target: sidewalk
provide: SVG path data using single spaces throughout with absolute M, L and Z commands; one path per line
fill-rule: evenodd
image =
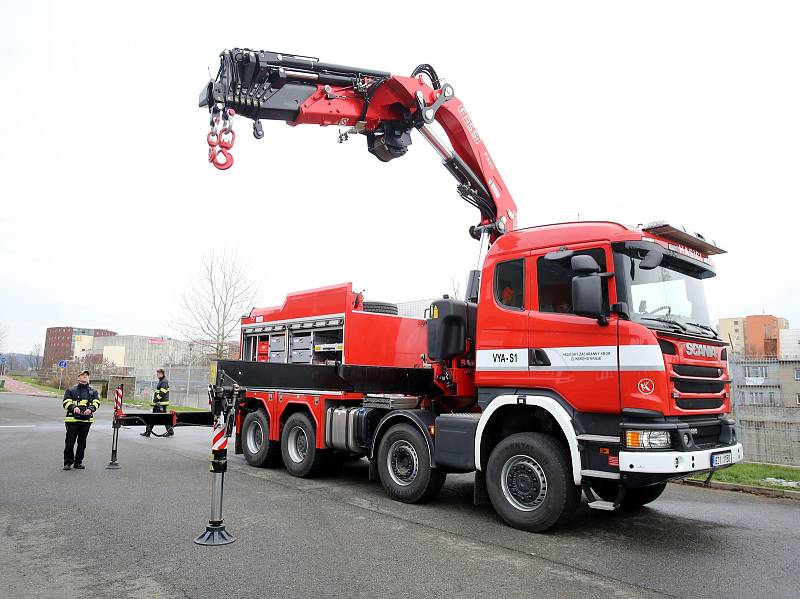
M 28 384 L 5 377 L 1 377 L 5 382 L 5 389 L 12 393 L 16 394 L 45 397 L 56 397 L 56 395 L 36 388 Z

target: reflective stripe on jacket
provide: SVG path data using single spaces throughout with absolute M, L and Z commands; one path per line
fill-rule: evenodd
M 169 384 L 166 378 L 160 379 L 154 392 L 153 400 L 151 403 L 152 406 L 160 405 L 161 406 L 165 406 L 169 405 Z
M 89 424 L 93 422 L 93 414 L 100 407 L 99 395 L 97 391 L 89 385 L 78 384 L 66 390 L 64 395 L 63 406 L 66 412 L 65 423 L 76 422 Z M 88 408 L 91 412 L 90 416 L 82 413 L 75 415 L 74 410 L 77 406 L 82 412 Z

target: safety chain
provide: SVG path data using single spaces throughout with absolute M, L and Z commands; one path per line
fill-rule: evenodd
M 222 170 L 226 170 L 232 166 L 234 160 L 232 155 L 229 150 L 233 147 L 236 136 L 232 126 L 232 120 L 235 115 L 235 111 L 231 108 L 225 109 L 218 106 L 214 106 L 211 113 L 210 122 L 210 130 L 207 135 L 207 141 L 209 148 L 208 158 L 215 168 Z

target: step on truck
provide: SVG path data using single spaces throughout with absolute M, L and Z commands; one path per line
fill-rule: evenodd
M 613 510 L 638 507 L 657 499 L 669 480 L 728 467 L 744 458 L 733 423 L 726 348 L 709 317 L 702 281 L 716 275 L 710 257 L 724 252 L 706 237 L 665 222 L 634 228 L 611 222 L 577 222 L 518 228 L 515 204 L 466 109 L 428 63 L 418 66 L 410 77 L 322 62 L 314 58 L 235 48 L 222 52 L 219 73 L 201 92 L 200 105 L 210 110 L 209 161 L 223 171 L 232 166 L 233 120 L 241 115 L 253 120 L 253 136 L 264 137 L 261 119 L 341 127 L 339 141 L 365 135 L 368 151 L 384 162 L 405 155 L 415 129 L 434 149 L 457 182 L 457 194 L 480 211 L 480 222 L 469 230 L 479 244 L 478 269 L 469 272 L 464 300 L 443 296 L 416 313 L 396 304 L 370 301 L 350 283 L 290 294 L 281 306 L 253 310 L 241 320 L 241 359 L 216 362 L 216 387 L 238 385 L 235 448 L 254 466 L 284 465 L 292 476 L 310 477 L 349 458 L 369 458 L 369 472 L 394 500 L 411 503 L 434 499 L 449 473 L 475 472 L 475 502 L 490 502 L 503 521 L 522 530 L 543 531 L 567 521 L 584 493 L 592 509 Z M 445 132 L 449 145 L 434 130 L 435 122 Z

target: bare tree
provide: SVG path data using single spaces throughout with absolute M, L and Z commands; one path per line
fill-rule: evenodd
M 29 354 L 29 367 L 34 370 L 38 371 L 41 367 L 43 358 L 42 353 L 42 347 L 41 343 L 35 343 Z
M 238 337 L 241 315 L 251 308 L 256 289 L 250 280 L 247 272 L 237 261 L 236 257 L 224 253 L 220 254 L 213 253 L 204 259 L 198 275 L 192 280 L 188 289 L 183 298 L 184 315 L 179 325 L 183 332 L 194 341 L 207 345 L 217 359 L 226 357 L 226 342 Z
M 7 333 L 3 323 L 0 323 L 0 352 L 3 348 Z

